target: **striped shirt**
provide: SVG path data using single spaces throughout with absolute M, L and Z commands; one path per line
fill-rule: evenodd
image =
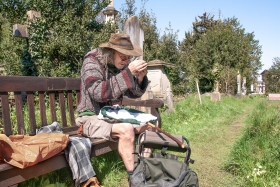
M 137 98 L 141 97 L 144 93 L 148 85 L 148 80 L 146 75 L 141 84 L 142 85 L 138 85 L 137 80 L 134 78 L 127 65 L 121 70 L 118 69 L 111 65 L 107 65 L 101 62 L 97 57 L 99 53 L 100 47 L 89 52 L 85 55 L 81 71 L 80 99 L 77 109 L 79 113 L 83 112 L 87 110 L 91 110 L 98 114 L 101 108 L 106 105 L 113 105 L 117 104 L 121 105 L 123 96 L 127 96 L 131 98 Z

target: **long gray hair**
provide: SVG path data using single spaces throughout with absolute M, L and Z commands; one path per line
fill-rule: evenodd
M 114 59 L 114 50 L 110 48 L 98 48 L 98 53 L 96 57 L 97 57 L 99 61 L 105 65 L 106 68 L 107 64 L 115 64 L 113 63 Z

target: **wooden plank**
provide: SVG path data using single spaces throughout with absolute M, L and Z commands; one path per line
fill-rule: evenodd
M 9 104 L 8 93 L 6 92 L 2 92 L 0 93 L 1 97 L 2 112 L 2 116 L 4 127 L 4 132 L 7 136 L 12 135 L 11 121 L 10 116 L 10 108 Z
M 67 91 L 67 94 L 68 108 L 70 118 L 70 122 L 73 127 L 75 124 L 74 108 L 73 103 L 73 98 L 72 91 Z
M 24 118 L 23 115 L 23 108 L 22 97 L 21 92 L 14 92 L 15 103 L 16 109 L 16 116 L 17 120 L 18 134 L 25 134 Z
M 80 91 L 76 91 L 76 106 L 78 106 L 80 98 Z
M 35 135 L 36 133 L 36 124 L 35 111 L 34 100 L 34 96 L 33 92 L 27 92 L 27 96 L 28 112 L 29 117 L 30 129 L 30 135 Z
M 60 108 L 61 118 L 61 122 L 63 127 L 67 127 L 66 113 L 65 106 L 64 96 L 64 92 L 60 92 L 59 95 L 59 102 Z
M 73 90 L 79 90 L 80 88 L 80 79 L 78 78 L 52 78 L 42 77 L 22 76 L 0 76 L 0 92 L 10 92 L 19 91 L 23 92 L 32 91 L 54 91 Z
M 47 121 L 46 112 L 45 100 L 44 95 L 45 92 L 39 91 L 41 92 L 38 92 L 39 97 L 39 101 L 40 113 L 41 125 L 44 126 L 48 125 Z
M 0 171 L 1 172 L 0 177 L 0 186 L 3 187 L 11 186 L 11 185 L 19 183 L 38 176 L 60 169 L 64 167 L 68 166 L 68 164 L 65 158 L 64 154 L 59 154 L 35 165 L 24 169 L 13 167 L 4 171 Z
M 106 153 L 117 149 L 118 147 L 118 142 L 108 141 L 107 141 L 103 139 L 98 139 L 92 140 L 91 138 L 91 141 L 93 141 L 93 145 L 91 153 L 91 157 L 95 157 Z
M 160 108 L 164 106 L 164 102 L 162 100 L 158 99 L 141 100 L 137 100 L 128 98 L 129 97 L 124 97 L 123 99 L 123 103 L 121 104 L 128 106 L 138 106 L 149 107 Z
M 51 117 L 52 122 L 57 121 L 56 109 L 55 98 L 55 92 L 49 92 L 50 107 Z

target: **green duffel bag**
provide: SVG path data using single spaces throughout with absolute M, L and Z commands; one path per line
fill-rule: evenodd
M 185 162 L 181 162 L 177 160 L 164 158 L 142 158 L 140 162 L 136 167 L 133 174 L 130 179 L 130 186 L 133 187 L 199 187 L 198 178 L 196 173 L 189 168 Z

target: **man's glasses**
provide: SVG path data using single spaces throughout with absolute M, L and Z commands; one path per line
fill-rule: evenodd
M 118 56 L 120 57 L 121 61 L 127 61 L 129 57 L 127 56 L 121 56 L 117 51 Z

